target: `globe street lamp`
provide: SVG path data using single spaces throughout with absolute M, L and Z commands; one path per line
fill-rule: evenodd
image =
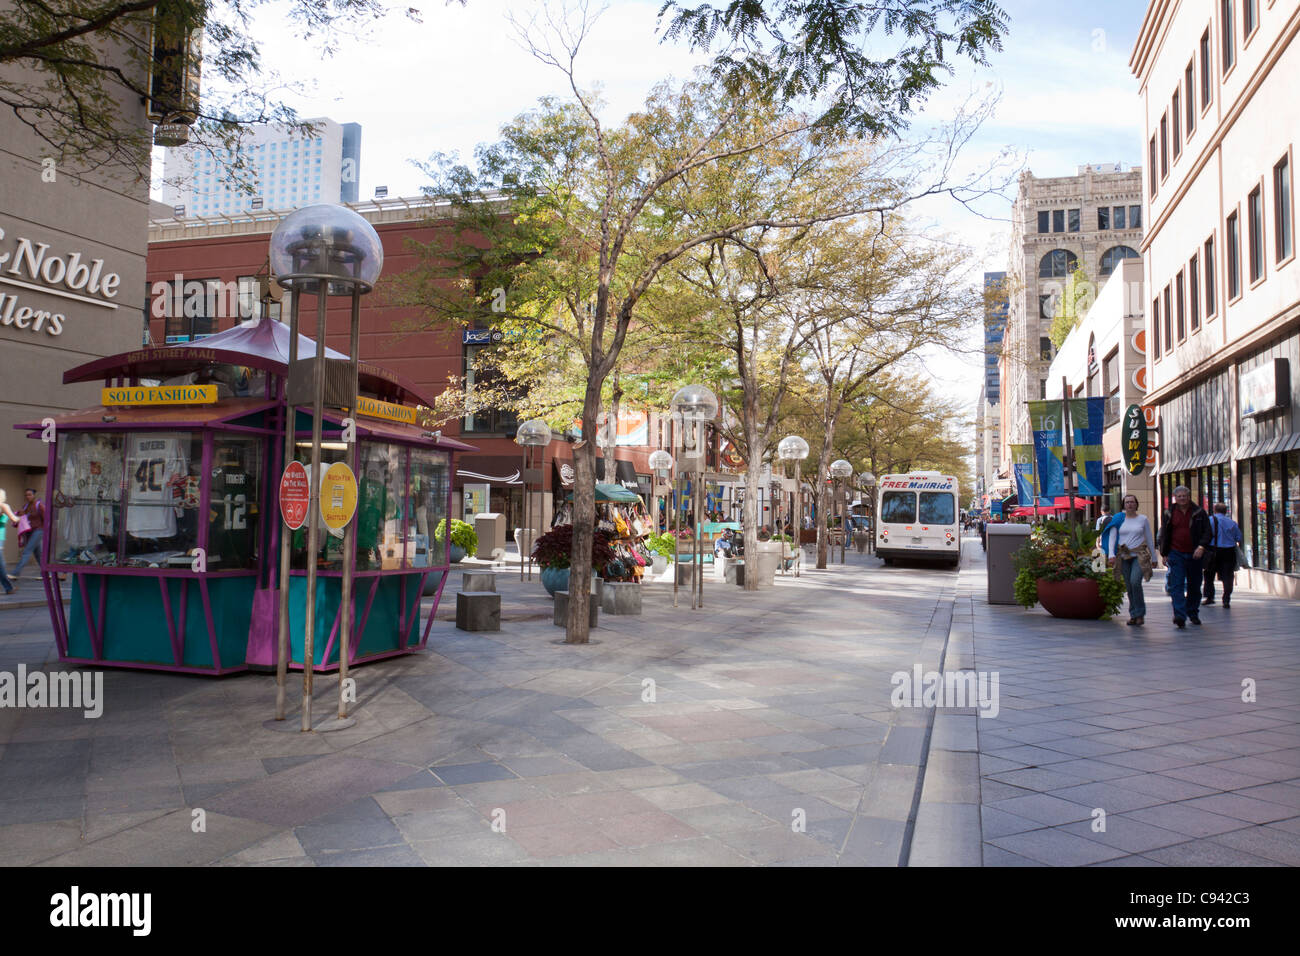
M 655 473 L 657 487 L 667 483 L 669 475 L 675 464 L 672 456 L 667 451 L 657 450 L 649 456 L 648 462 L 649 466 Z M 656 494 L 654 511 L 652 518 L 656 534 L 662 533 L 659 524 L 658 494 Z
M 866 490 L 868 497 L 868 541 L 869 553 L 874 553 L 875 531 L 875 496 L 874 491 L 876 484 L 876 477 L 871 471 L 865 471 L 859 477 L 859 481 Z
M 521 580 L 524 580 L 524 564 L 526 559 L 528 567 L 528 579 L 531 580 L 532 557 L 531 553 L 535 531 L 530 524 L 530 483 L 541 481 L 541 469 L 534 466 L 533 459 L 533 448 L 543 448 L 552 441 L 552 431 L 547 423 L 539 419 L 532 419 L 521 424 L 516 431 L 515 442 L 524 449 L 524 465 L 522 476 L 524 485 L 523 526 L 519 539 Z M 544 449 L 541 454 L 544 465 L 545 454 Z
M 841 564 L 845 564 L 845 555 L 848 531 L 847 526 L 847 488 L 846 481 L 853 473 L 852 465 L 846 460 L 840 459 L 833 462 L 830 466 L 830 472 L 835 481 L 835 488 L 839 515 L 841 522 Z
M 360 296 L 371 291 L 383 267 L 383 248 L 375 228 L 356 212 L 335 204 L 320 204 L 299 209 L 279 223 L 270 237 L 269 268 L 279 285 L 293 291 L 290 319 L 284 465 L 288 465 L 294 454 L 296 408 L 310 395 L 312 428 L 304 631 L 302 731 L 311 731 L 311 716 L 318 551 L 319 547 L 322 427 L 327 378 L 336 383 L 340 376 L 327 375 L 327 366 L 345 366 L 344 387 L 329 394 L 329 404 L 345 406 L 351 415 L 357 414 Z M 282 526 L 280 546 L 279 611 L 277 651 L 277 720 L 285 719 L 285 686 L 288 660 L 290 536 Z M 351 295 L 350 349 L 346 360 L 325 357 L 327 297 Z M 338 723 L 325 729 L 339 729 L 352 723 L 347 716 L 345 690 L 347 685 L 351 613 L 340 613 L 340 630 Z M 299 363 L 299 314 L 303 294 L 316 296 L 317 326 L 313 355 Z M 355 566 L 355 515 L 345 525 L 340 605 L 350 610 Z M 350 467 L 356 468 L 356 445 L 354 439 L 348 452 Z
M 795 521 L 794 534 L 797 551 L 801 549 L 802 517 L 802 497 L 800 483 L 801 462 L 806 459 L 809 453 L 808 443 L 796 434 L 782 439 L 777 445 L 777 456 L 780 461 L 794 461 L 795 473 Z M 796 564 L 795 577 L 799 576 L 802 563 L 802 558 Z
M 702 512 L 701 476 L 705 465 L 705 425 L 716 418 L 719 407 L 718 398 L 708 387 L 700 385 L 688 385 L 679 389 L 670 401 L 670 411 L 674 422 L 681 423 L 678 432 L 679 463 L 693 475 L 693 510 L 695 525 L 692 531 L 693 542 L 692 583 L 692 609 L 703 606 L 703 582 L 699 516 Z M 677 606 L 678 571 L 674 571 L 674 606 Z M 680 505 L 676 505 L 678 532 L 681 523 Z M 675 539 L 675 560 L 677 556 L 677 543 Z

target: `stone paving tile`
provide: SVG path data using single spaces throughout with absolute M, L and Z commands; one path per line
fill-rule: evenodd
M 982 865 L 988 867 L 1042 867 L 1047 865 L 990 844 L 984 844 L 982 858 Z
M 1048 794 L 1032 794 L 1032 795 L 1001 800 L 988 805 L 992 808 L 1030 819 L 1049 826 L 1090 819 L 1092 809 Z
M 746 858 L 760 865 L 765 865 L 816 858 L 835 860 L 835 850 L 806 834 L 793 833 L 789 826 L 776 825 L 754 830 L 740 830 L 718 836 L 719 840 Z
M 1279 864 L 1295 867 L 1300 865 L 1300 832 L 1289 833 L 1269 827 L 1255 827 L 1221 834 L 1211 838 L 1208 842 L 1227 846 Z
M 1245 866 L 1254 867 L 1283 865 L 1269 860 L 1211 840 L 1196 840 L 1174 846 L 1153 850 L 1142 855 L 1165 865 L 1184 867 L 1226 866 Z
M 1239 793 L 1226 793 L 1197 798 L 1181 802 L 1179 806 L 1204 810 L 1256 824 L 1266 824 L 1289 818 L 1296 815 L 1294 809 L 1270 802 L 1244 796 Z
M 659 810 L 641 811 L 595 820 L 594 827 L 607 837 L 624 847 L 632 848 L 697 837 L 699 832 L 674 816 Z
M 772 820 L 742 805 L 729 803 L 698 807 L 672 809 L 671 814 L 702 833 L 717 835 L 742 830 L 770 827 Z
M 1058 828 L 1047 828 L 994 838 L 990 841 L 994 846 L 1045 864 L 1054 865 L 1086 865 L 1126 855 L 1125 851 L 1110 847 L 1096 841 L 1088 840 Z
M 517 828 L 510 831 L 509 837 L 533 858 L 542 858 L 568 856 L 618 849 L 618 844 L 586 822 L 568 824 L 556 824 Z
M 1208 837 L 1249 826 L 1247 822 L 1207 810 L 1189 806 L 1185 803 L 1167 804 L 1131 811 L 1127 815 L 1142 822 L 1183 833 L 1196 838 Z
M 986 805 L 980 807 L 982 833 L 985 840 L 998 836 L 1003 836 L 1046 827 L 1043 823 L 1036 821 Z
M 1158 797 L 1167 802 L 1173 802 L 1211 794 L 1216 791 L 1212 788 L 1164 774 L 1139 774 L 1135 775 L 1113 778 L 1107 781 L 1117 787 Z
M 856 815 L 853 821 L 853 825 L 842 846 L 839 862 L 843 865 L 868 866 L 898 866 L 905 830 L 904 822 L 872 816 Z
M 515 774 L 505 767 L 491 762 L 478 762 L 480 763 L 445 766 L 437 766 L 429 768 L 444 784 L 451 785 L 479 783 L 490 781 L 515 779 Z
M 669 786 L 649 788 L 638 791 L 638 796 L 660 808 L 669 811 L 694 807 L 710 806 L 729 803 L 729 798 L 700 784 L 688 783 Z
M 1099 821 L 1089 821 L 1062 825 L 1054 829 L 1131 853 L 1144 853 L 1151 850 L 1187 842 L 1186 834 L 1141 822 L 1128 815 L 1109 812 L 1105 818 L 1105 831 L 1097 831 L 1092 828 Z
M 419 867 L 427 865 L 410 846 L 403 844 L 336 853 L 323 853 L 312 856 L 312 860 L 316 866 L 329 867 L 355 866 L 360 867 Z
M 412 842 L 409 848 L 416 853 L 425 865 L 454 867 L 498 865 L 530 859 L 527 852 L 518 844 L 505 835 L 488 831 L 465 833 L 436 840 Z

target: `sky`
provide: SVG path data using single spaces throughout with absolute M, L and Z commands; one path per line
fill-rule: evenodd
M 513 21 L 525 23 L 543 8 L 530 0 L 414 0 L 395 5 L 420 9 L 420 25 L 395 14 L 357 35 L 338 36 L 336 54 L 323 59 L 317 45 L 301 40 L 275 10 L 263 8 L 254 26 L 264 61 L 284 76 L 309 88 L 285 98 L 301 115 L 362 124 L 360 199 L 370 199 L 376 186 L 387 186 L 389 197 L 417 195 L 427 179 L 413 163 L 438 152 L 456 152 L 468 160 L 477 144 L 495 141 L 501 124 L 533 106 L 541 95 L 567 95 L 567 79 L 557 70 L 534 59 L 520 44 Z M 963 63 L 913 120 L 918 132 L 936 128 L 969 96 L 1000 96 L 995 112 L 967 145 L 961 161 L 972 170 L 1009 149 L 1014 160 L 1006 167 L 1011 187 L 1000 197 L 986 197 L 973 212 L 948 198 L 929 199 L 912 208 L 918 225 L 968 245 L 973 281 L 982 282 L 982 272 L 1005 270 L 1015 175 L 1023 166 L 1038 176 L 1074 175 L 1082 164 L 1118 162 L 1127 167 L 1141 162 L 1142 127 L 1137 85 L 1127 65 L 1146 7 L 1144 0 L 1001 0 L 1011 22 L 1002 53 L 993 53 L 986 68 Z M 599 87 L 606 105 L 603 122 L 616 123 L 641 104 L 652 85 L 669 77 L 683 78 L 705 58 L 689 53 L 682 43 L 659 43 L 656 30 L 661 0 L 612 0 L 597 19 L 575 67 L 583 88 Z M 974 409 L 984 364 L 980 355 L 926 357 L 945 394 Z M 968 346 L 978 350 L 983 332 L 973 331 Z

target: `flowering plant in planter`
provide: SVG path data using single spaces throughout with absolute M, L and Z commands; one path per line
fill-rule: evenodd
M 1108 571 L 1105 559 L 1096 548 L 1098 533 L 1089 526 L 1050 520 L 1036 527 L 1012 559 L 1017 573 L 1014 584 L 1014 594 L 1017 603 L 1028 608 L 1034 607 L 1043 597 L 1041 583 L 1064 582 L 1093 581 L 1102 608 L 1099 618 L 1110 618 L 1122 604 L 1125 589 L 1122 583 Z
M 650 550 L 656 554 L 665 557 L 671 557 L 675 554 L 674 537 L 670 532 L 665 532 L 661 534 L 652 534 L 646 539 L 646 543 Z
M 476 555 L 478 543 L 477 535 L 473 526 L 466 522 L 456 519 L 452 519 L 451 536 L 451 543 L 465 551 L 467 555 L 472 557 Z M 442 519 L 435 528 L 434 535 L 435 542 L 440 544 L 443 540 L 446 533 L 446 519 Z
M 563 524 L 536 538 L 531 555 L 541 568 L 562 570 L 570 567 L 573 542 L 573 530 L 571 524 Z M 598 574 L 602 572 L 607 564 L 616 557 L 610 546 L 610 535 L 599 529 L 595 529 L 592 548 L 592 568 Z

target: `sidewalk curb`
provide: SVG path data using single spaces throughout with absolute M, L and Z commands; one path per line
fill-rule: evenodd
M 930 708 L 923 760 L 918 777 L 913 816 L 900 865 L 912 867 L 935 866 L 982 866 L 982 841 L 977 708 L 949 709 Z M 963 565 L 951 601 L 946 637 L 937 672 L 945 674 L 975 671 L 973 636 L 973 600 L 970 588 L 975 569 Z

